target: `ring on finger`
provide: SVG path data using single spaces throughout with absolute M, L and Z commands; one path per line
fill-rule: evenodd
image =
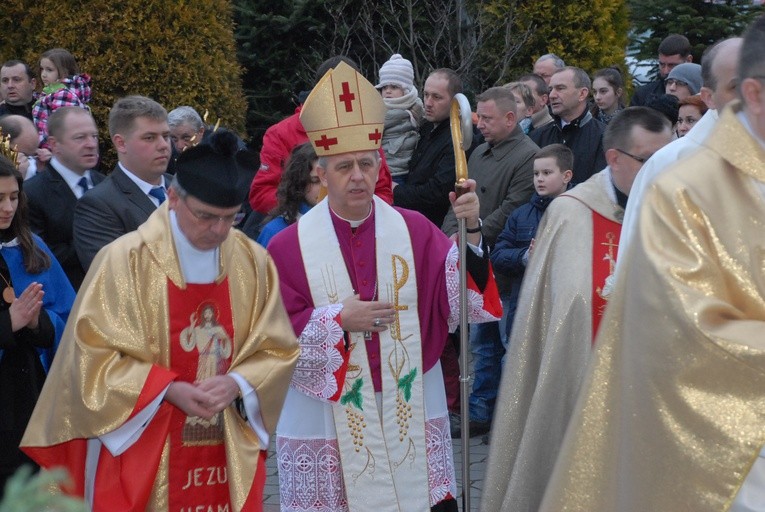
M 379 327 L 381 323 L 381 320 L 379 318 L 375 318 L 373 322 L 373 327 Z

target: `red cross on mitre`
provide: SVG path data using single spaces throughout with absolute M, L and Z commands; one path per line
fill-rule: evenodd
M 338 140 L 336 137 L 330 138 L 327 137 L 326 134 L 322 134 L 320 139 L 313 141 L 317 147 L 320 146 L 325 150 L 323 151 L 328 151 L 331 146 L 338 144 Z
M 375 128 L 375 131 L 370 133 L 369 134 L 368 136 L 370 141 L 372 141 L 376 144 L 379 142 L 382 136 L 378 128 Z
M 342 88 L 343 94 L 339 95 L 338 98 L 341 102 L 345 104 L 345 112 L 352 112 L 353 110 L 352 102 L 357 97 L 350 90 L 349 82 L 342 82 L 341 86 Z

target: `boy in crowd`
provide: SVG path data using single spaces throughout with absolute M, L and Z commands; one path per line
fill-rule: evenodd
M 545 211 L 552 200 L 567 190 L 573 175 L 573 152 L 564 144 L 552 144 L 539 150 L 536 154 L 533 166 L 535 192 L 528 203 L 519 207 L 509 216 L 505 226 L 498 238 L 490 257 L 495 271 L 508 275 L 512 278 L 510 295 L 503 305 L 504 313 L 506 317 L 506 335 L 505 340 L 509 340 L 523 277 L 538 226 Z

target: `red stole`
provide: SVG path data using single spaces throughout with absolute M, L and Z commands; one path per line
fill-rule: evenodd
M 187 284 L 186 289 L 180 289 L 168 280 L 168 298 L 170 325 L 170 367 L 179 374 L 178 381 L 194 382 L 215 375 L 225 374 L 230 366 L 233 347 L 233 321 L 230 300 L 228 280 L 224 279 L 220 284 Z M 169 497 L 169 510 L 184 512 L 200 510 L 230 510 L 226 455 L 223 437 L 223 413 L 209 421 L 188 417 L 179 408 L 173 408 L 170 430 Z
M 610 293 L 618 248 L 618 244 L 622 226 L 620 223 L 610 220 L 593 210 L 592 215 L 593 229 L 592 250 L 592 343 L 594 344 L 598 330 Z

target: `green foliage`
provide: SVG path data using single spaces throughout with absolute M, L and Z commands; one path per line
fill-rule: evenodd
M 694 62 L 700 62 L 703 51 L 708 46 L 722 39 L 742 34 L 746 27 L 755 17 L 764 12 L 765 8 L 750 0 L 728 0 L 711 2 L 707 0 L 629 0 L 630 16 L 634 32 L 636 36 L 631 46 L 636 50 L 636 56 L 640 59 L 653 59 L 657 57 L 659 44 L 668 35 L 674 33 L 685 35 L 691 43 Z
M 142 94 L 153 98 L 170 110 L 180 105 L 191 105 L 202 113 L 209 109 L 211 122 L 220 118 L 224 126 L 243 133 L 246 103 L 242 93 L 240 76 L 241 70 L 235 56 L 231 7 L 227 0 L 187 1 L 126 0 L 116 3 L 108 0 L 72 1 L 64 3 L 51 0 L 12 0 L 4 9 L 2 54 L 3 60 L 20 57 L 36 69 L 42 52 L 54 47 L 66 47 L 76 58 L 81 69 L 93 77 L 93 96 L 90 106 L 100 129 L 102 148 L 111 150 L 107 123 L 109 109 L 116 99 L 127 94 Z M 113 153 L 107 160 L 116 160 Z
M 540 0 L 532 2 L 519 2 L 516 22 L 519 30 L 529 30 L 531 34 L 526 43 L 516 57 L 515 66 L 507 78 L 530 71 L 534 62 L 538 57 L 547 53 L 554 53 L 563 59 L 567 64 L 579 67 L 590 73 L 604 67 L 615 65 L 624 66 L 625 49 L 627 44 L 628 14 L 624 0 Z
M 89 509 L 83 501 L 64 495 L 58 490 L 60 485 L 67 480 L 65 470 L 43 471 L 35 475 L 31 475 L 32 471 L 31 466 L 22 466 L 6 484 L 4 497 L 0 503 L 0 512 L 85 512 Z
M 411 398 L 411 389 L 415 378 L 417 373 L 417 369 L 413 368 L 409 373 L 400 379 L 397 384 L 398 388 L 402 391 L 404 398 L 407 403 Z
M 298 5 L 307 2 L 275 2 L 263 0 L 234 1 L 234 18 L 236 23 L 237 57 L 245 69 L 243 81 L 249 107 L 246 120 L 248 131 L 259 144 L 266 127 L 277 122 L 292 112 L 298 103 L 295 95 L 297 91 L 309 89 L 312 84 L 300 79 L 300 72 L 314 67 L 326 57 L 310 59 L 316 36 L 321 30 L 322 24 Z
M 340 401 L 342 405 L 346 405 L 350 403 L 360 410 L 363 410 L 362 403 L 363 405 L 363 399 L 361 393 L 361 388 L 363 384 L 363 379 L 359 378 L 360 379 L 355 380 L 350 390 L 342 396 Z
M 362 73 L 372 81 L 377 79 L 379 67 L 394 53 L 400 53 L 413 63 L 416 85 L 420 91 L 428 74 L 435 68 L 449 67 L 461 74 L 468 97 L 530 71 L 536 57 L 549 52 L 557 53 L 569 63 L 591 72 L 613 64 L 623 65 L 628 24 L 625 0 L 537 0 L 530 2 L 519 0 L 308 0 L 287 0 L 277 3 L 260 0 L 234 0 L 237 27 L 236 34 L 240 60 L 246 69 L 244 84 L 250 104 L 247 126 L 255 145 L 259 144 L 263 133 L 268 126 L 292 113 L 298 91 L 308 91 L 313 84 L 315 68 L 326 59 L 337 54 L 347 55 L 359 63 Z

